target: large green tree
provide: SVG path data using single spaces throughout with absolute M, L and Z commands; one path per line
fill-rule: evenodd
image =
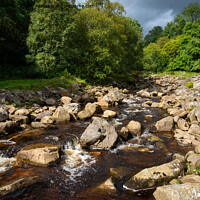
M 64 38 L 64 34 L 70 23 L 72 23 L 72 17 L 76 11 L 76 7 L 74 6 L 74 2 L 70 2 L 66 0 L 35 0 L 34 9 L 31 15 L 31 23 L 29 29 L 29 34 L 27 39 L 27 43 L 29 50 L 31 54 L 26 56 L 30 63 L 31 61 L 35 63 L 38 71 L 45 76 L 49 77 L 54 76 L 58 73 L 66 68 L 69 64 L 66 56 L 68 53 L 68 46 L 64 45 L 66 38 Z

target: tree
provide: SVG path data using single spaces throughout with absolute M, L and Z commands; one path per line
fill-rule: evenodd
M 186 19 L 188 23 L 189 22 L 193 22 L 192 23 L 196 21 L 196 20 L 200 18 L 200 4 L 196 2 L 191 2 L 188 6 L 183 9 L 182 13 Z
M 150 30 L 148 34 L 144 37 L 144 42 L 145 46 L 146 46 L 151 43 L 153 43 L 157 41 L 157 39 L 161 37 L 163 32 L 163 28 L 160 26 L 156 26 L 151 30 Z
M 0 65 L 4 66 L 5 65 L 12 65 L 12 66 L 14 70 L 14 65 L 18 67 L 20 66 L 18 65 L 25 65 L 25 54 L 27 53 L 26 38 L 28 33 L 28 29 L 30 18 L 30 11 L 32 10 L 33 4 L 32 0 L 1 0 L 0 3 L 0 57 L 1 57 L 0 61 Z M 6 69 L 7 71 L 7 66 Z
M 183 29 L 186 24 L 186 22 L 185 17 L 181 14 L 177 14 L 174 19 L 173 22 L 169 22 L 165 27 L 163 33 L 164 36 L 168 36 L 169 38 L 173 38 L 177 36 L 182 34 L 183 33 Z
M 64 45 L 66 38 L 63 37 L 64 32 L 68 27 L 71 22 L 72 24 L 72 17 L 76 10 L 73 4 L 70 3 L 66 0 L 35 0 L 34 10 L 31 14 L 31 23 L 29 29 L 29 34 L 27 39 L 27 43 L 29 50 L 31 54 L 26 56 L 28 60 L 36 63 L 37 68 L 40 73 L 48 77 L 54 76 L 58 73 L 66 68 L 69 64 L 67 59 L 66 54 L 68 54 L 68 47 Z

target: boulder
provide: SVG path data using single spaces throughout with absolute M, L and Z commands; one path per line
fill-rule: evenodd
M 83 110 L 84 111 L 80 111 L 78 114 L 78 118 L 81 120 L 83 120 L 91 118 L 93 116 L 91 112 Z
M 44 124 L 52 124 L 56 121 L 55 120 L 52 116 L 45 116 L 41 119 L 41 123 Z
M 150 168 L 147 168 L 141 171 L 135 175 L 129 180 L 125 183 L 124 188 L 126 189 L 133 190 L 135 191 L 144 189 L 157 187 L 163 185 L 163 183 L 167 183 L 171 181 L 172 179 L 176 178 L 182 174 L 184 173 L 185 164 L 183 160 L 184 159 L 178 159 L 178 158 L 168 163 L 158 166 Z
M 45 143 L 35 143 L 37 144 L 32 144 L 24 147 L 18 152 L 16 157 L 18 163 L 26 163 L 36 165 L 48 166 L 58 161 L 60 157 L 60 148 L 62 148 L 58 145 L 54 145 Z
M 54 114 L 53 113 L 53 117 L 57 123 L 62 123 L 69 122 L 70 120 L 70 115 L 68 111 L 63 107 L 59 106 L 56 110 Z
M 64 95 L 61 99 L 61 101 L 63 104 L 67 104 L 71 103 L 72 99 L 72 98 L 65 96 Z
M 9 117 L 8 112 L 5 110 L 1 108 L 0 109 L 0 122 L 6 121 Z
M 197 169 L 195 168 L 199 165 L 200 159 L 200 155 L 199 155 L 195 153 L 193 152 L 195 151 L 189 151 L 185 156 L 186 161 L 187 161 L 190 166 L 191 171 L 192 170 Z
M 174 122 L 173 117 L 169 116 L 170 117 L 167 117 L 157 122 L 155 126 L 158 132 L 172 131 L 174 124 Z
M 178 127 L 182 130 L 184 131 L 188 131 L 189 129 L 189 124 L 185 121 L 187 120 L 185 120 L 181 118 L 180 118 L 177 123 Z
M 46 99 L 45 102 L 46 105 L 52 106 L 56 104 L 56 101 L 53 99 Z
M 155 108 L 159 108 L 159 103 L 155 102 L 153 102 L 151 106 L 151 107 Z
M 137 135 L 138 136 L 142 135 L 141 134 L 141 126 L 140 122 L 135 121 L 131 120 L 133 121 L 130 121 L 126 127 L 133 136 Z
M 93 103 L 87 103 L 85 107 L 85 111 L 89 111 L 92 115 L 97 114 L 101 114 L 102 112 L 101 106 L 97 104 Z
M 198 175 L 188 175 L 181 177 L 179 180 L 181 184 L 188 183 L 200 183 L 200 176 Z
M 107 102 L 100 100 L 102 101 L 94 102 L 97 104 L 102 107 L 100 108 L 103 110 L 104 110 L 108 109 L 109 105 Z
M 30 110 L 26 109 L 22 109 L 24 108 L 17 110 L 15 113 L 15 115 L 28 116 L 30 114 Z
M 118 138 L 118 134 L 116 132 L 114 127 L 107 122 L 107 120 L 101 118 L 95 117 L 93 117 L 93 121 L 86 129 L 82 135 L 80 139 L 81 146 L 87 148 L 91 147 L 103 149 L 106 149 L 114 147 L 116 143 Z
M 53 93 L 52 92 L 49 88 L 50 87 L 45 86 L 42 90 L 43 95 L 47 97 L 51 97 Z
M 127 140 L 129 136 L 129 131 L 126 127 L 122 127 L 119 134 L 123 139 Z
M 188 132 L 189 134 L 196 135 L 200 135 L 200 126 L 197 124 L 192 124 Z
M 81 107 L 80 104 L 76 103 L 67 103 L 69 104 L 64 104 L 63 106 L 65 109 L 66 110 L 70 113 L 72 113 L 76 114 L 80 111 Z
M 200 183 L 187 183 L 185 184 L 177 184 L 166 186 L 158 187 L 154 193 L 153 194 L 156 200 L 195 200 L 199 199 L 200 195 Z
M 106 110 L 106 112 L 105 110 L 102 117 L 107 118 L 113 118 L 117 116 L 117 113 L 114 111 L 110 110 Z
M 14 121 L 18 122 L 22 124 L 23 123 L 24 124 L 28 124 L 29 122 L 29 118 L 27 116 L 15 115 L 10 115 L 9 118 Z
M 37 128 L 35 129 L 40 128 L 47 128 L 47 125 L 42 123 L 43 122 L 32 122 L 31 124 L 32 128 Z
M 0 122 L 0 133 L 11 133 L 15 132 L 17 127 L 17 123 L 14 121 L 9 121 L 5 122 Z
M 110 91 L 108 94 L 103 97 L 102 101 L 104 101 L 110 104 L 114 104 L 115 102 L 120 103 L 123 101 L 123 97 L 122 96 L 119 92 L 115 91 Z
M 36 121 L 40 121 L 43 117 L 48 116 L 50 116 L 54 113 L 51 111 L 47 111 L 40 113 L 35 119 Z

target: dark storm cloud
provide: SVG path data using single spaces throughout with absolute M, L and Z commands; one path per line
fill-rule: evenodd
M 168 22 L 172 21 L 176 14 L 180 13 L 182 11 L 183 7 L 187 6 L 192 1 L 200 3 L 200 0 L 118 0 L 119 2 L 123 4 L 127 12 L 127 16 L 131 17 L 131 18 L 139 20 L 143 28 L 144 35 L 146 35 L 150 29 L 151 30 L 154 26 L 160 26 L 164 27 Z M 83 2 L 85 0 L 79 0 L 79 2 Z

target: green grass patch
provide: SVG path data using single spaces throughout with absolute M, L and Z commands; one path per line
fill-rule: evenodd
M 154 74 L 152 75 L 159 75 L 163 76 L 167 75 L 171 76 L 175 76 L 186 77 L 184 78 L 188 77 L 191 77 L 197 75 L 198 75 L 200 74 L 196 72 L 192 72 L 180 71 L 168 71 L 170 72 L 165 72 Z
M 87 83 L 83 80 L 76 78 L 70 79 L 58 78 L 54 78 L 52 79 L 36 79 L 18 80 L 12 80 L 0 81 L 0 89 L 4 89 L 7 88 L 11 90 L 40 90 L 45 86 L 47 86 L 53 89 L 57 89 L 58 87 L 62 87 L 67 88 L 73 83 L 82 83 L 86 84 Z

